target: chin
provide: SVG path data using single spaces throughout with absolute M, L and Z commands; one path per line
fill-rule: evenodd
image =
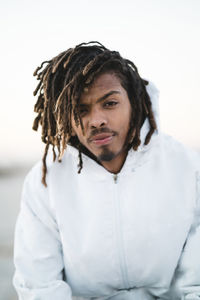
M 115 157 L 115 153 L 114 153 L 110 150 L 106 148 L 106 149 L 103 150 L 101 154 L 97 156 L 97 159 L 100 161 L 110 161 L 114 159 Z

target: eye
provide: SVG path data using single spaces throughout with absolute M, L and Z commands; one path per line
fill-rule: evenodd
M 88 110 L 88 108 L 86 107 L 81 107 L 80 106 L 79 111 L 80 116 L 83 116 L 87 114 Z
M 117 101 L 111 100 L 109 101 L 108 101 L 104 103 L 104 107 L 109 108 L 111 108 L 117 105 L 119 103 Z

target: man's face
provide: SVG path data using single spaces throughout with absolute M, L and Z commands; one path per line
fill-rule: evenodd
M 80 114 L 85 132 L 83 133 L 80 124 L 77 128 L 73 117 L 72 120 L 72 126 L 74 133 L 78 138 L 81 144 L 85 146 L 101 163 L 109 172 L 117 173 L 121 168 L 127 155 L 127 151 L 125 147 L 125 143 L 130 125 L 131 111 L 131 107 L 127 93 L 120 83 L 120 79 L 113 73 L 106 73 L 98 76 L 90 87 L 84 89 L 80 101 Z

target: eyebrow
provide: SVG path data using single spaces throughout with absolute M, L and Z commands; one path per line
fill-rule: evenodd
M 96 103 L 99 103 L 103 101 L 110 96 L 114 94 L 120 94 L 120 91 L 113 90 L 109 92 L 104 95 L 98 99 L 97 99 Z M 84 107 L 88 105 L 84 103 L 80 103 L 79 106 L 80 107 Z
M 117 91 L 113 90 L 109 92 L 104 95 L 98 99 L 97 100 L 96 104 L 97 103 L 98 103 L 104 100 L 110 96 L 114 94 L 120 94 L 120 91 Z

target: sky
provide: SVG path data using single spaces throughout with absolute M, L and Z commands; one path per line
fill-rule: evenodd
M 121 55 L 133 61 L 138 68 L 141 76 L 154 82 L 160 92 L 160 113 L 161 127 L 164 132 L 173 136 L 181 142 L 193 148 L 200 150 L 200 61 L 199 57 L 200 49 L 200 0 L 125 0 L 121 1 L 113 0 L 83 0 L 72 1 L 64 0 L 7 0 L 0 3 L 1 46 L 0 50 L 1 58 L 1 65 L 0 80 L 1 84 L 0 111 L 0 134 L 1 138 L 0 151 L 0 165 L 34 161 L 40 159 L 44 148 L 40 138 L 40 132 L 35 132 L 31 129 L 34 116 L 33 107 L 36 100 L 33 96 L 33 91 L 37 84 L 36 80 L 33 76 L 33 72 L 40 63 L 55 56 L 61 52 L 82 42 L 97 40 L 102 43 L 108 48 L 119 51 Z

